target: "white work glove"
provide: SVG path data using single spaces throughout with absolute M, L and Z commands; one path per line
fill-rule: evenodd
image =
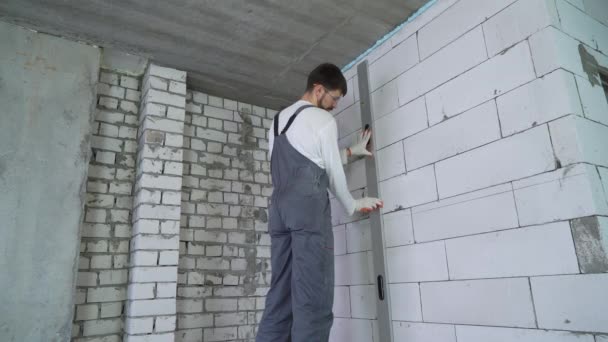
M 355 212 L 366 213 L 368 213 L 383 207 L 383 201 L 377 198 L 367 197 L 366 197 L 359 199 L 355 200 Z
M 359 135 L 356 143 L 347 149 L 347 156 L 372 156 L 372 153 L 366 148 L 369 141 L 371 137 L 371 129 L 366 129 Z

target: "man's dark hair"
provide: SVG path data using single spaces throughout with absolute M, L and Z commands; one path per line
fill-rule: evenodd
M 323 63 L 310 72 L 308 78 L 306 91 L 312 90 L 315 84 L 319 84 L 323 86 L 329 90 L 340 90 L 343 96 L 347 94 L 347 85 L 346 80 L 343 75 L 340 69 L 336 65 L 329 63 Z

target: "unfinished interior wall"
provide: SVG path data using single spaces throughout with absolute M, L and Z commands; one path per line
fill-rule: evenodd
M 100 52 L 97 48 L 38 33 L 15 26 L 0 22 L 0 101 L 2 108 L 0 115 L 0 260 L 0 341 L 65 341 L 70 339 L 73 304 L 73 292 L 76 280 L 80 223 L 83 217 L 84 195 L 95 102 L 95 87 L 99 72 Z
M 74 325 L 72 335 L 74 341 L 101 341 L 105 342 L 122 341 L 124 307 L 127 291 L 129 264 L 129 246 L 131 235 L 131 212 L 133 204 L 133 190 L 136 160 L 139 104 L 141 96 L 141 75 L 144 63 L 137 57 L 116 54 L 105 50 L 97 84 L 97 108 L 92 132 L 91 145 L 92 150 L 86 186 L 86 195 L 85 214 L 81 229 L 80 255 L 78 277 L 75 299 Z M 133 65 L 124 65 L 133 61 Z
M 599 83 L 598 71 L 608 66 L 608 25 L 597 11 L 606 5 L 599 1 L 510 0 L 492 1 L 470 0 L 441 0 L 366 57 L 370 64 L 370 79 L 381 196 L 385 202 L 383 218 L 395 341 L 597 341 L 604 341 L 608 333 L 606 315 L 608 307 L 607 231 L 608 101 Z M 334 219 L 337 257 L 336 320 L 332 334 L 332 341 L 373 341 L 374 292 L 369 273 L 369 227 L 338 214 Z M 346 72 L 353 92 L 336 111 L 343 145 L 350 141 L 361 126 L 358 102 L 356 68 Z M 363 189 L 365 178 L 355 164 L 348 172 L 354 189 Z
M 270 280 L 270 238 L 267 232 L 267 205 L 271 190 L 269 172 L 267 130 L 276 111 L 230 100 L 211 96 L 195 91 L 188 91 L 184 143 L 180 254 L 177 311 L 178 312 L 176 341 L 245 341 L 255 338 L 255 326 L 260 320 Z

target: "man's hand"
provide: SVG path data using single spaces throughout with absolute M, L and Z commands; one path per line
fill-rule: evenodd
M 383 207 L 383 201 L 377 198 L 366 197 L 359 199 L 355 200 L 355 212 L 366 213 L 368 213 Z
M 371 129 L 365 129 L 358 137 L 357 141 L 354 145 L 347 149 L 347 153 L 348 157 L 355 156 L 372 156 L 372 152 L 366 149 L 371 137 Z

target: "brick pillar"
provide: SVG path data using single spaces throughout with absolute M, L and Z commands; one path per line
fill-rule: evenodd
M 139 121 L 137 167 L 133 210 L 129 284 L 127 298 L 125 325 L 125 342 L 173 342 L 176 323 L 176 291 L 178 271 L 180 213 L 182 178 L 183 136 L 185 112 L 186 84 L 186 72 L 150 65 L 144 77 L 142 85 L 143 93 Z

